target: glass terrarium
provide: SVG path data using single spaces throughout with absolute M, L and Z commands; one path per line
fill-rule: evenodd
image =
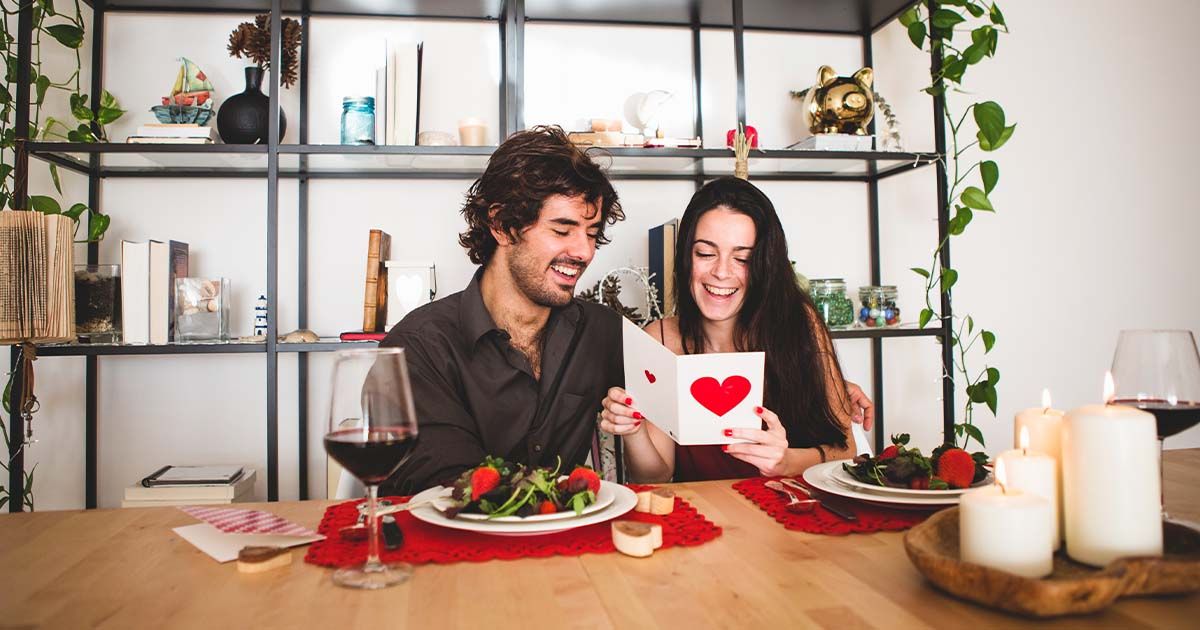
M 227 278 L 208 279 L 200 278 L 176 278 L 175 341 L 183 342 L 196 341 L 225 341 L 229 339 L 229 310 L 230 284 Z
M 76 333 L 79 340 L 86 343 L 119 343 L 121 339 L 121 288 L 120 265 L 115 264 L 93 265 L 80 264 L 74 266 L 75 316 Z

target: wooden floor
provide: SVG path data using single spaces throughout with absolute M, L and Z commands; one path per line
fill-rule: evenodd
M 240 575 L 232 564 L 217 564 L 170 530 L 195 521 L 172 508 L 51 512 L 0 516 L 0 628 L 185 627 L 228 629 L 264 627 L 459 628 L 830 628 L 943 628 L 947 630 L 1029 627 L 1030 622 L 956 600 L 933 589 L 908 562 L 899 533 L 830 537 L 787 531 L 732 489 L 730 481 L 676 485 L 680 494 L 725 530 L 721 538 L 699 547 L 669 549 L 643 560 L 612 554 L 420 566 L 409 584 L 379 592 L 357 592 L 333 586 L 329 571 L 302 563 L 299 550 L 291 567 L 259 575 Z M 1200 628 L 1200 594 L 1186 597 L 1124 600 L 1100 615 L 1038 623 L 1039 628 Z M 1200 523 L 1200 449 L 1168 452 L 1166 498 L 1172 514 Z M 329 501 L 267 503 L 258 506 L 314 528 Z

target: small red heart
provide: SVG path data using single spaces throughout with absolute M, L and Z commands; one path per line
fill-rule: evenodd
M 656 381 L 656 376 L 648 370 L 644 370 L 645 376 L 649 383 L 654 384 Z
M 743 376 L 735 375 L 727 378 L 719 383 L 714 377 L 703 377 L 693 382 L 690 388 L 691 395 L 704 407 L 719 417 L 726 414 L 746 398 L 750 391 L 751 387 L 750 381 Z

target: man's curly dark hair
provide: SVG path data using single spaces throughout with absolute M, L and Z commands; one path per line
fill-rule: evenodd
M 523 229 L 536 222 L 544 200 L 552 195 L 583 196 L 587 204 L 599 206 L 601 217 L 596 243 L 598 247 L 609 242 L 604 233 L 605 227 L 625 218 L 617 194 L 601 168 L 591 159 L 590 155 L 570 142 L 562 129 L 556 126 L 539 126 L 511 135 L 492 155 L 483 175 L 472 184 L 461 212 L 468 224 L 467 230 L 459 235 L 459 242 L 466 249 L 472 262 L 485 266 L 496 250 L 497 242 L 490 230 L 493 225 L 517 239 Z M 489 216 L 493 208 L 497 209 L 494 216 Z

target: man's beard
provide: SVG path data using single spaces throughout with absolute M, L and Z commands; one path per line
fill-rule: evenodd
M 508 269 L 517 287 L 526 297 L 539 306 L 550 307 L 559 307 L 567 305 L 573 297 L 573 288 L 565 290 L 560 286 L 545 277 L 546 269 L 541 267 L 519 244 L 513 251 L 508 260 Z M 575 263 L 562 263 L 576 267 L 581 275 L 586 267 Z

